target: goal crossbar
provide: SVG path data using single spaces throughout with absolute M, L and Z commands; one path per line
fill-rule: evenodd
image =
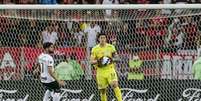
M 9 4 L 11 5 L 0 5 L 0 9 L 79 9 L 81 10 L 86 9 L 84 10 L 91 9 L 201 9 L 201 4 L 118 4 L 110 5 L 112 4 L 100 5 L 101 4 L 95 5 L 80 5 L 82 4 L 74 5 L 15 5 Z

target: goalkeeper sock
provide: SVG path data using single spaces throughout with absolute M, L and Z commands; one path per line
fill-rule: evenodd
M 48 90 L 46 90 L 43 100 L 44 101 L 49 101 L 49 96 L 50 98 L 51 92 Z
M 117 101 L 122 101 L 122 96 L 121 91 L 119 87 L 115 87 L 114 89 L 115 95 L 117 99 Z
M 101 99 L 101 101 L 107 101 L 107 96 L 105 91 L 104 93 L 100 93 Z

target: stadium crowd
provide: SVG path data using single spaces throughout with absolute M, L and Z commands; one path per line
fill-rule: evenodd
M 3 4 L 106 4 L 110 3 L 121 4 L 161 4 L 166 3 L 164 4 L 177 3 L 201 3 L 201 0 L 1 0 L 0 3 Z
M 152 19 L 136 20 L 124 21 L 117 23 L 118 22 L 98 21 L 54 21 L 46 20 L 24 19 L 0 17 L 1 22 L 0 33 L 1 47 L 10 47 L 14 48 L 20 47 L 41 48 L 43 42 L 53 42 L 57 48 L 61 48 L 78 47 L 82 48 L 91 47 L 95 45 L 94 41 L 96 38 L 96 33 L 106 33 L 109 39 L 108 41 L 117 47 L 117 49 L 121 56 L 123 61 L 120 62 L 118 67 L 124 67 L 128 67 L 127 63 L 129 59 L 129 54 L 137 53 L 141 54 L 141 59 L 146 60 L 151 60 L 151 54 L 145 54 L 142 52 L 156 52 L 158 49 L 162 52 L 175 52 L 180 49 L 185 49 L 190 50 L 197 49 L 199 40 L 198 39 L 198 34 L 200 34 L 201 27 L 200 24 L 200 15 L 194 16 L 187 16 L 171 18 L 158 18 Z M 119 70 L 119 71 L 123 73 L 128 71 L 124 68 Z M 155 66 L 150 64 L 149 62 L 148 66 Z
M 201 26 L 200 10 L 189 10 L 184 11 L 172 10 L 154 10 L 156 11 L 148 10 L 121 10 L 113 11 L 108 14 L 103 11 L 85 11 L 81 12 L 77 11 L 71 11 L 67 12 L 63 11 L 50 11 L 40 10 L 32 12 L 28 11 L 19 10 L 13 11 L 6 11 L 2 10 L 0 13 L 0 47 L 10 47 L 15 48 L 20 47 L 41 48 L 44 42 L 51 42 L 55 44 L 56 48 L 64 48 L 75 47 L 84 48 L 88 47 L 90 48 L 94 46 L 96 42 L 96 35 L 99 33 L 106 33 L 108 38 L 108 42 L 115 45 L 122 60 L 118 65 L 118 70 L 119 74 L 123 76 L 127 75 L 128 67 L 128 62 L 132 54 L 138 55 L 144 61 L 148 60 L 149 63 L 142 64 L 148 67 L 146 69 L 155 68 L 155 62 L 149 62 L 155 59 L 150 53 L 158 51 L 166 53 L 172 52 L 177 52 L 177 50 L 195 50 L 201 46 L 201 41 L 199 36 L 201 30 Z M 4 0 L 0 3 L 7 4 L 98 4 L 106 2 L 107 0 L 62 0 L 15 0 Z M 200 3 L 201 0 L 121 0 L 117 1 L 115 0 L 111 3 L 129 4 L 160 3 Z M 79 68 L 85 69 L 79 60 L 74 67 L 81 73 L 77 75 L 83 75 L 83 72 Z M 91 14 L 94 14 L 96 20 L 81 20 L 81 18 L 92 16 Z M 113 19 L 118 16 L 122 21 L 110 21 L 106 19 Z M 76 18 L 67 21 L 61 19 L 67 19 L 67 17 Z M 123 14 L 127 14 L 129 19 L 134 19 L 132 20 L 124 19 L 125 15 Z M 75 60 L 80 57 L 77 56 L 72 59 Z M 19 18 L 24 15 L 27 18 Z M 79 78 L 76 74 L 74 78 Z M 54 18 L 62 18 L 59 20 Z M 66 79 L 74 79 L 68 77 Z M 139 18 L 144 17 L 143 20 Z M 135 17 L 134 14 L 138 14 Z M 181 14 L 181 16 L 177 16 Z M 64 16 L 69 15 L 71 16 Z

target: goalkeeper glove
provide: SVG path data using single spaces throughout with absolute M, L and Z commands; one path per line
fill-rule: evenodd
M 98 67 L 103 67 L 111 63 L 112 63 L 112 59 L 108 57 L 105 56 L 103 57 L 98 60 Z

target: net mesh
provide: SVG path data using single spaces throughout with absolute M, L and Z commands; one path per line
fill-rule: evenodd
M 121 85 L 128 85 L 130 88 L 129 81 L 142 79 L 146 80 L 157 79 L 168 83 L 168 79 L 174 80 L 181 79 L 190 80 L 188 79 L 193 79 L 192 72 L 192 65 L 195 60 L 200 54 L 200 49 L 201 42 L 200 38 L 201 22 L 200 17 L 201 13 L 201 9 L 140 9 L 118 10 L 62 10 L 64 9 L 56 10 L 20 10 L 22 9 L 15 10 L 1 9 L 0 14 L 0 80 L 6 80 L 4 85 L 2 84 L 1 88 L 14 89 L 9 83 L 23 84 L 22 88 L 24 88 L 31 83 L 35 86 L 37 86 L 38 92 L 43 92 L 43 86 L 36 80 L 38 79 L 37 75 L 33 75 L 34 67 L 38 56 L 42 51 L 42 43 L 47 42 L 53 42 L 55 45 L 54 60 L 55 58 L 55 67 L 62 61 L 64 60 L 64 56 L 73 60 L 70 64 L 72 69 L 64 73 L 58 69 L 61 76 L 60 79 L 67 80 L 93 80 L 85 82 L 87 83 L 71 81 L 67 87 L 74 84 L 83 85 L 88 89 L 87 85 L 94 82 L 96 71 L 92 69 L 89 63 L 89 56 L 91 48 L 96 44 L 96 35 L 99 33 L 106 33 L 109 42 L 115 46 L 121 59 L 117 64 L 117 72 Z M 141 87 L 148 87 L 151 81 L 143 81 L 141 82 L 137 82 L 136 86 Z M 133 74 L 132 69 L 133 64 L 134 64 L 143 71 L 138 74 Z M 40 101 L 41 94 L 36 96 L 30 98 Z M 7 96 L 3 95 L 5 99 L 8 97 L 15 98 L 15 95 Z M 17 94 L 18 98 L 22 98 L 27 97 Z M 171 101 L 166 96 L 164 101 Z M 78 96 L 89 96 L 86 94 L 81 94 Z M 92 92 L 89 89 L 87 93 Z M 173 82 L 169 81 L 170 85 Z M 79 89 L 79 86 L 74 88 Z M 127 79 L 128 81 L 122 82 Z M 155 84 L 159 85 L 161 84 L 157 83 Z

